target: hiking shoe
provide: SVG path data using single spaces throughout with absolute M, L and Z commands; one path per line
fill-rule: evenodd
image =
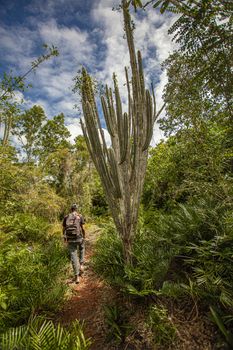
M 84 268 L 83 264 L 80 264 L 80 270 L 79 275 L 81 276 L 84 272 Z
M 75 278 L 75 283 L 78 284 L 80 282 L 78 274 Z

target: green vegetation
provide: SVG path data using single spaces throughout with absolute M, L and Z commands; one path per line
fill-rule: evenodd
M 148 1 L 163 12 L 169 11 L 182 14 L 170 30 L 179 47 L 163 64 L 168 73 L 168 81 L 164 90 L 165 114 L 160 116 L 159 122 L 165 136 L 155 147 L 149 147 L 155 115 L 153 97 L 144 86 L 140 52 L 133 69 L 134 95 L 132 101 L 139 109 L 136 119 L 122 112 L 118 86 L 114 76 L 114 91 L 116 99 L 116 116 L 114 112 L 112 92 L 107 88 L 102 105 L 109 131 L 115 143 L 111 149 L 106 146 L 103 135 L 99 131 L 92 79 L 86 72 L 77 80 L 75 89 L 81 88 L 86 125 L 82 125 L 85 136 L 78 136 L 72 145 L 69 140 L 70 134 L 65 125 L 65 117 L 62 113 L 49 119 L 40 105 L 23 111 L 20 105 L 11 101 L 15 88 L 23 90 L 25 86 L 24 77 L 4 76 L 1 82 L 0 108 L 3 133 L 0 151 L 0 349 L 89 349 L 90 341 L 84 336 L 82 327 L 76 322 L 70 329 L 64 329 L 50 320 L 66 300 L 68 261 L 61 237 L 61 219 L 71 203 L 78 200 L 79 208 L 83 215 L 99 224 L 103 229 L 97 242 L 92 262 L 95 270 L 117 293 L 117 300 L 104 307 L 107 340 L 123 347 L 132 338 L 146 348 L 170 349 L 178 340 L 182 341 L 176 314 L 177 308 L 185 326 L 191 320 L 205 319 L 213 334 L 210 340 L 217 348 L 232 348 L 233 320 L 233 151 L 231 42 L 232 38 L 232 3 L 227 1 L 162 1 Z M 126 33 L 134 64 L 136 60 L 131 33 Z M 138 11 L 145 4 L 137 0 L 122 4 L 133 6 Z M 10 143 L 10 135 L 15 135 L 20 145 L 19 151 Z M 34 64 L 33 69 L 52 55 L 58 55 L 54 47 L 49 55 Z M 136 123 L 141 113 L 146 119 L 145 129 Z M 126 71 L 128 93 L 131 85 Z M 113 221 L 109 217 L 109 208 L 113 211 Z M 128 126 L 130 117 L 134 128 Z M 217 337 L 210 327 L 215 327 Z
M 104 308 L 105 317 L 107 328 L 107 340 L 109 341 L 113 340 L 115 342 L 119 345 L 124 343 L 125 339 L 130 332 L 132 331 L 132 327 L 130 325 L 127 320 L 128 316 L 128 310 L 125 310 L 122 305 L 113 304 L 111 305 L 106 305 Z
M 35 350 L 40 349 L 47 350 L 85 350 L 89 349 L 91 343 L 89 339 L 85 339 L 83 332 L 82 326 L 77 321 L 73 323 L 69 330 L 65 329 L 59 325 L 55 326 L 51 321 L 47 321 L 40 317 L 38 317 L 30 320 L 27 325 L 16 328 L 10 329 L 5 333 L 1 335 L 0 340 L 0 345 L 2 350 L 16 349 L 19 350 Z
M 173 342 L 176 335 L 176 329 L 175 327 L 172 323 L 167 314 L 167 311 L 164 307 L 160 307 L 156 305 L 155 305 L 150 308 L 148 316 L 148 325 L 151 329 L 154 335 L 155 340 L 157 344 L 165 345 Z

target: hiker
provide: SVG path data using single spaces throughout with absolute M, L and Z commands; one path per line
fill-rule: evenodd
M 74 282 L 79 284 L 79 277 L 83 272 L 85 245 L 84 238 L 85 240 L 85 232 L 83 227 L 84 223 L 84 219 L 82 215 L 77 212 L 77 204 L 72 204 L 70 213 L 64 217 L 63 222 L 63 231 L 64 241 L 67 242 L 74 273 L 75 277 Z M 77 260 L 79 256 L 79 261 Z

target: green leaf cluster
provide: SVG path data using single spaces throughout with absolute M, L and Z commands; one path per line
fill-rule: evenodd
M 16 349 L 19 350 L 63 350 L 86 350 L 90 348 L 91 343 L 90 339 L 86 339 L 83 333 L 83 328 L 78 321 L 74 322 L 68 330 L 63 327 L 59 324 L 55 326 L 52 321 L 48 321 L 40 317 L 32 318 L 27 325 L 16 328 L 12 328 L 0 336 L 0 345 L 2 350 Z

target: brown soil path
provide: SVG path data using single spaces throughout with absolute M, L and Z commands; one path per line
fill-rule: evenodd
M 70 288 L 71 296 L 59 313 L 57 321 L 61 323 L 62 325 L 67 326 L 77 319 L 81 322 L 84 321 L 84 331 L 85 337 L 90 337 L 92 341 L 91 350 L 104 350 L 109 348 L 105 342 L 106 337 L 104 334 L 104 322 L 103 305 L 111 302 L 112 292 L 109 287 L 107 287 L 101 279 L 99 279 L 93 271 L 90 265 L 90 259 L 93 253 L 94 244 L 99 234 L 100 230 L 96 226 L 92 226 L 86 230 L 86 248 L 84 272 L 80 280 L 80 284 L 69 284 Z

